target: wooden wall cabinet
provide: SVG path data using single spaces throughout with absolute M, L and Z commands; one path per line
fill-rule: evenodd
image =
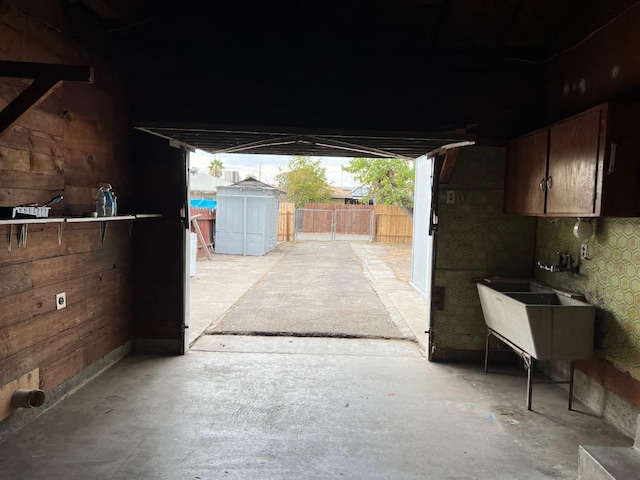
M 534 216 L 581 217 L 614 216 L 621 217 L 640 216 L 640 148 L 640 111 L 638 103 L 625 102 L 604 104 L 511 141 L 508 147 L 505 186 L 505 212 Z

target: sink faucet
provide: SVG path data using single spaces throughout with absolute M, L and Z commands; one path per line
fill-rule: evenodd
M 558 264 L 554 265 L 545 264 L 540 261 L 537 262 L 538 267 L 544 270 L 549 271 L 553 273 L 560 272 L 577 273 L 579 269 L 579 265 L 575 265 L 575 261 L 569 253 L 561 252 L 557 252 L 558 256 Z

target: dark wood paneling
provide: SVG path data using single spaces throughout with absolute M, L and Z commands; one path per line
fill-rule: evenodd
M 35 130 L 28 129 L 20 125 L 15 126 L 0 137 L 0 145 L 30 151 L 56 156 L 61 156 L 63 153 L 63 145 L 62 136 L 58 136 Z
M 32 286 L 32 282 L 30 274 L 32 265 L 24 263 L 23 264 L 11 265 L 0 267 L 0 276 L 3 280 L 0 284 L 0 296 L 6 297 L 30 290 Z
M 48 314 L 34 317 L 29 320 L 9 325 L 0 329 L 0 336 L 3 340 L 0 350 L 0 358 L 7 359 L 29 349 L 34 345 L 40 345 L 51 337 L 68 330 L 74 330 L 83 324 L 87 318 L 101 317 L 107 315 L 117 317 L 120 309 L 119 302 L 127 303 L 126 297 L 131 298 L 131 289 L 123 290 L 119 285 L 109 290 L 101 288 L 94 290 L 92 295 L 70 304 L 64 309 L 52 311 Z M 47 300 L 52 303 L 54 296 Z
M 133 251 L 128 222 L 110 222 L 104 242 L 100 239 L 99 223 L 62 224 L 62 243 L 58 244 L 58 226 L 54 224 L 30 224 L 26 248 L 17 248 L 16 226 L 13 230 L 13 249 L 8 253 L 5 226 L 0 230 L 0 386 L 35 368 L 41 370 L 41 387 L 49 391 L 131 339 L 133 316 Z M 131 195 L 120 189 L 120 185 L 133 185 L 127 177 L 127 150 L 121 147 L 127 144 L 128 116 L 126 101 L 119 97 L 123 90 L 120 74 L 106 62 L 96 59 L 104 76 L 97 85 L 63 86 L 23 117 L 18 124 L 0 137 L 0 205 L 15 205 L 30 202 L 44 203 L 55 195 L 64 194 L 66 198 L 52 209 L 51 216 L 93 212 L 95 195 L 100 182 L 110 182 L 124 198 Z M 47 26 L 41 20 L 55 26 L 64 23 L 63 2 L 31 1 L 28 14 L 10 6 L 0 8 L 0 57 L 4 60 L 82 64 L 99 57 L 78 47 L 75 40 Z M 29 83 L 22 80 L 0 78 L 0 109 L 8 104 Z M 66 291 L 67 308 L 55 310 L 55 294 Z
M 70 354 L 63 357 L 58 360 L 51 363 L 42 369 L 40 369 L 40 388 L 46 392 L 51 390 L 58 385 L 82 371 L 84 367 L 83 348 L 79 348 Z
M 20 172 L 4 171 L 0 177 L 0 188 L 25 188 L 31 190 L 45 190 L 49 191 L 62 189 L 64 185 L 64 178 L 59 175 L 48 175 Z

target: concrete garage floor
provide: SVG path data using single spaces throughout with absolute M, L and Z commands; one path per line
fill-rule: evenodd
M 224 478 L 251 479 L 577 479 L 578 444 L 628 446 L 633 442 L 588 412 L 578 401 L 573 405 L 578 411 L 566 411 L 567 392 L 555 384 L 534 386 L 534 413 L 524 410 L 525 375 L 512 369 L 485 375 L 480 365 L 451 365 L 426 362 L 418 343 L 407 339 L 311 338 L 288 336 L 202 335 L 185 357 L 129 356 L 0 445 L 0 478 L 93 479 L 211 479 Z M 352 245 L 352 254 L 361 259 L 363 279 L 376 291 L 392 323 L 409 311 L 412 300 L 392 267 L 384 266 L 385 245 Z M 218 322 L 243 304 L 269 278 L 268 271 L 285 263 L 286 250 L 269 268 L 263 259 L 255 262 L 261 272 L 245 294 L 241 294 L 221 313 L 210 312 Z M 221 295 L 229 278 L 222 276 L 217 292 Z M 237 257 L 248 273 L 252 260 Z

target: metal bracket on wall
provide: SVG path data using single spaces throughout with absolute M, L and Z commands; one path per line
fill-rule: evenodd
M 28 226 L 31 224 L 44 224 L 57 223 L 58 245 L 61 245 L 62 241 L 62 224 L 66 220 L 63 218 L 52 218 L 47 217 L 43 218 L 32 218 L 4 219 L 0 220 L 0 225 L 6 225 L 7 231 L 7 251 L 11 252 L 12 248 L 13 226 L 16 225 L 16 235 L 18 248 L 22 248 L 26 247 L 27 243 Z
M 17 230 L 18 248 L 23 247 L 21 248 L 26 248 L 27 240 L 28 228 L 28 224 L 21 224 L 17 225 Z
M 108 222 L 106 221 L 101 221 L 100 224 L 100 233 L 101 243 L 105 243 L 104 242 L 106 235 L 108 224 Z
M 11 252 L 12 246 L 12 225 L 7 225 L 7 246 L 8 252 Z
M 34 80 L 22 92 L 0 111 L 0 137 L 9 130 L 25 114 L 41 102 L 64 81 L 72 81 L 88 83 L 93 83 L 93 67 L 77 65 L 50 64 L 26 62 L 0 61 L 0 77 L 24 78 Z

